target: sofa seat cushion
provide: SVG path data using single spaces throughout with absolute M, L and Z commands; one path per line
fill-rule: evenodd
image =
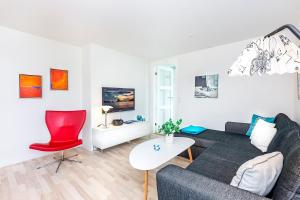
M 195 172 L 216 180 L 229 184 L 234 176 L 235 176 L 236 172 L 241 165 L 245 162 L 259 155 L 261 155 L 260 151 L 249 151 L 245 150 L 239 151 L 239 149 L 223 143 L 216 143 L 208 148 L 195 159 L 192 164 L 187 167 L 188 170 Z
M 175 136 L 178 137 L 187 137 L 191 138 L 195 140 L 195 144 L 193 145 L 206 148 L 212 145 L 217 142 L 219 142 L 223 143 L 226 139 L 226 134 L 224 131 L 220 131 L 209 129 L 202 132 L 202 133 L 197 135 L 193 135 L 181 133 L 176 133 Z
M 262 153 L 260 150 L 253 145 L 251 143 L 250 138 L 245 135 L 238 134 L 234 133 L 226 132 L 226 140 L 222 143 L 226 144 L 236 151 L 240 151 L 247 152 L 251 154 L 254 153 L 252 154 L 258 155 Z
M 225 160 L 218 158 L 213 158 L 207 150 L 200 154 L 197 158 L 197 159 L 193 161 L 193 163 L 188 166 L 187 169 L 188 170 L 205 176 L 216 180 L 225 183 L 229 184 L 230 183 L 233 176 L 234 176 L 236 172 L 239 167 L 236 163 Z

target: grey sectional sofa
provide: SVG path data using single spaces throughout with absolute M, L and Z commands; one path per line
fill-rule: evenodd
M 201 134 L 196 136 L 177 133 L 176 137 L 190 137 L 196 140 L 195 144 L 192 148 L 195 160 L 185 169 L 173 165 L 169 165 L 160 170 L 157 174 L 157 188 L 159 200 L 218 200 L 247 199 L 253 199 L 296 200 L 300 200 L 300 128 L 297 123 L 291 120 L 285 114 L 278 114 L 275 121 L 277 130 L 276 134 L 268 148 L 268 152 L 278 151 L 282 152 L 284 159 L 284 165 L 280 176 L 276 184 L 270 194 L 266 197 L 262 197 L 252 193 L 230 186 L 230 183 L 240 165 L 249 160 L 257 156 L 262 155 L 262 152 L 251 144 L 249 138 L 245 134 L 249 127 L 249 124 L 229 122 L 225 124 L 225 131 L 208 130 Z

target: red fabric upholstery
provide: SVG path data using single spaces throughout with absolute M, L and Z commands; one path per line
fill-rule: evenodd
M 30 145 L 29 148 L 32 149 L 42 151 L 59 151 L 69 149 L 78 146 L 82 144 L 82 140 L 78 138 L 80 132 L 85 122 L 86 116 L 86 110 L 79 110 L 77 111 L 46 111 L 46 115 L 45 120 L 46 120 L 46 124 L 50 133 L 51 137 L 50 141 L 47 143 L 35 143 Z

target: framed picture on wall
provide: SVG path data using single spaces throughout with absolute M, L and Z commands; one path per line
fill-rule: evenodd
M 41 98 L 42 96 L 42 76 L 38 75 L 31 75 L 23 74 L 19 74 L 19 97 L 22 98 Z
M 195 97 L 198 98 L 218 98 L 218 81 L 219 75 L 217 74 L 215 75 L 210 75 L 196 76 L 195 79 Z
M 54 69 L 50 69 L 50 84 L 51 90 L 68 90 L 68 70 Z

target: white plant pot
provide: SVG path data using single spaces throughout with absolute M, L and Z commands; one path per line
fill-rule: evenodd
M 168 135 L 165 135 L 165 140 L 166 144 L 172 144 L 173 142 L 174 135 L 172 134 Z

